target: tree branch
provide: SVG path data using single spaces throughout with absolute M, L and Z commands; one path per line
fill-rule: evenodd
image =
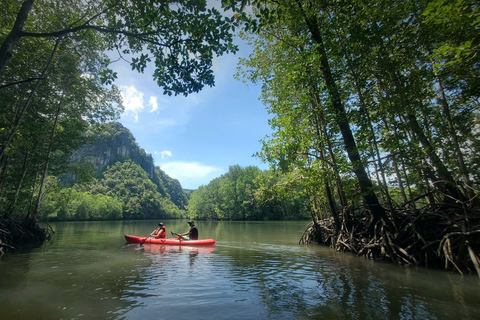
M 35 77 L 33 78 L 29 78 L 27 79 L 14 82 L 2 85 L 0 85 L 0 89 L 2 89 L 11 86 L 23 83 L 36 81 L 37 80 L 45 80 L 45 78 L 43 77 Z

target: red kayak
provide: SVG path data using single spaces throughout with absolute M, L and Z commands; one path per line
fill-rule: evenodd
M 159 239 L 142 237 L 129 235 L 125 235 L 125 238 L 128 243 L 137 243 L 154 244 L 177 245 L 214 245 L 216 241 L 213 239 L 185 240 L 178 240 L 175 238 L 169 238 Z

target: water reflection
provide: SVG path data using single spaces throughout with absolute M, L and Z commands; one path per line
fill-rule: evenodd
M 20 254 L 8 257 L 8 264 L 1 262 L 0 267 L 0 273 L 7 276 L 0 279 L 0 298 L 2 302 L 1 313 L 3 319 L 72 319 L 76 318 L 101 319 L 116 319 L 116 310 L 133 309 L 138 302 L 134 299 L 125 299 L 124 293 L 134 287 L 142 286 L 142 279 L 138 277 L 136 269 L 118 257 L 98 252 L 83 252 L 75 251 L 70 254 L 63 252 L 44 252 L 40 254 Z M 14 263 L 15 268 L 2 269 L 10 263 Z
M 417 319 L 480 319 L 478 278 L 414 268 L 408 268 L 364 260 L 345 254 L 335 253 L 326 248 L 318 246 L 298 246 L 296 235 L 281 234 L 293 230 L 301 229 L 302 224 L 258 223 L 211 223 L 199 224 L 204 235 L 216 234 L 218 245 L 203 247 L 125 244 L 123 234 L 147 234 L 151 228 L 151 222 L 113 222 L 109 223 L 77 223 L 56 225 L 56 238 L 44 247 L 32 252 L 12 255 L 0 262 L 0 315 L 6 319 L 150 319 L 183 317 L 197 319 Z M 180 229 L 185 223 L 170 222 L 172 230 Z M 239 235 L 237 225 L 244 233 Z
M 467 278 L 434 271 L 397 266 L 359 259 L 348 255 L 331 253 L 330 257 L 309 255 L 300 248 L 294 251 L 288 248 L 276 248 L 272 246 L 269 250 L 251 247 L 249 251 L 232 249 L 219 251 L 234 259 L 229 259 L 234 280 L 234 284 L 258 290 L 258 296 L 267 309 L 269 317 L 291 314 L 301 318 L 358 319 L 479 319 L 480 315 L 478 303 L 479 293 L 478 282 L 474 276 L 468 278 L 475 281 L 469 285 Z M 445 280 L 452 277 L 459 286 Z M 464 290 L 469 290 L 470 294 L 465 296 Z M 465 301 L 469 296 L 471 301 Z
M 216 250 L 216 246 L 199 246 L 177 245 L 169 245 L 147 244 L 140 246 L 137 244 L 129 244 L 125 246 L 125 250 L 143 250 L 146 256 L 152 260 L 153 264 L 159 267 L 163 267 L 167 263 L 171 263 L 171 258 L 173 255 L 177 260 L 179 256 L 187 255 L 189 259 L 189 266 L 194 268 L 195 261 L 200 253 L 203 254 L 212 254 Z
M 479 319 L 480 311 L 476 302 L 480 294 L 478 282 L 474 276 L 462 277 L 458 275 L 417 268 L 397 266 L 389 264 L 363 260 L 344 254 L 333 254 L 335 265 L 342 265 L 340 270 L 324 261 L 319 262 L 318 274 L 318 285 L 321 292 L 320 305 L 316 307 L 315 313 L 331 310 L 343 318 L 364 319 Z M 469 291 L 469 295 L 464 294 L 465 289 Z

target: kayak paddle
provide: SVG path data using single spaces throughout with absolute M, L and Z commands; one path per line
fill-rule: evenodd
M 171 230 L 171 234 L 176 237 L 178 236 L 179 238 L 180 236 L 179 240 L 189 240 L 188 235 L 184 236 L 173 232 Z
M 149 237 L 150 235 L 149 236 L 142 240 L 140 244 L 141 247 Z

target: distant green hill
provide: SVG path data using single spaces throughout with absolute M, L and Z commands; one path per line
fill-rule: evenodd
M 110 219 L 137 219 L 170 218 L 184 217 L 190 192 L 183 190 L 179 181 L 170 177 L 159 167 L 154 165 L 152 156 L 139 147 L 130 131 L 118 122 L 109 123 L 92 126 L 88 132 L 88 143 L 72 155 L 69 173 L 61 175 L 59 179 L 58 191 L 47 196 L 43 204 L 41 217 L 46 219 L 69 220 Z M 121 205 L 121 214 L 108 212 L 108 208 L 113 207 L 112 202 Z M 105 202 L 110 202 L 106 211 L 102 209 Z M 97 212 L 103 210 L 103 214 Z

